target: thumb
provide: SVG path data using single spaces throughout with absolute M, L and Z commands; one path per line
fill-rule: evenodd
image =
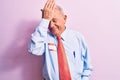
M 43 9 L 40 9 L 40 11 L 43 11 Z

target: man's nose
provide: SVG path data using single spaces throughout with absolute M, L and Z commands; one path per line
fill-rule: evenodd
M 52 21 L 50 24 L 50 28 L 53 28 L 55 25 Z

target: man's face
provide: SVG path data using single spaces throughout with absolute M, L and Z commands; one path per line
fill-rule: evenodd
M 61 34 L 65 29 L 66 16 L 61 14 L 61 12 L 57 9 L 55 9 L 54 14 L 54 16 L 50 22 L 49 27 L 49 29 L 52 34 L 57 36 Z

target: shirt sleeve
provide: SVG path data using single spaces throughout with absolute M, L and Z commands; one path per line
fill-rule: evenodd
M 50 21 L 46 19 L 42 19 L 40 23 L 37 28 L 36 28 L 34 33 L 32 33 L 30 42 L 28 50 L 29 52 L 35 55 L 42 55 L 45 51 L 45 46 L 47 34 L 49 23 Z
M 82 78 L 82 80 L 89 80 L 89 78 L 91 75 L 91 74 L 93 67 L 92 66 L 91 59 L 87 45 L 84 39 L 84 37 L 82 37 L 82 42 L 81 40 L 82 44 L 82 51 L 83 65 L 83 71 L 81 76 Z

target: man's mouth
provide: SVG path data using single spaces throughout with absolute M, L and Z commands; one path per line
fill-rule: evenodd
M 53 31 L 57 29 L 56 27 L 53 27 L 48 30 Z

